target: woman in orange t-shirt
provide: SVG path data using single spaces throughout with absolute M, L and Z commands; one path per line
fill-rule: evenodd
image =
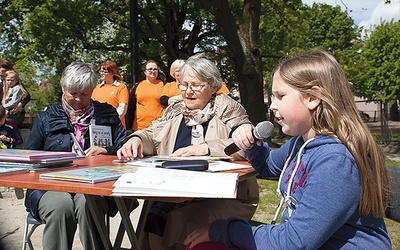
M 132 99 L 131 99 L 133 108 L 134 110 L 134 115 L 133 124 L 132 128 L 134 131 L 139 130 L 146 128 L 150 125 L 152 121 L 162 115 L 164 110 L 164 106 L 160 102 L 160 98 L 163 91 L 164 83 L 159 77 L 159 69 L 157 63 L 153 60 L 148 60 L 144 65 L 143 70 L 144 76 L 145 74 L 145 79 L 136 84 L 133 89 L 131 95 Z
M 178 102 L 183 100 L 181 93 L 181 92 L 178 88 L 179 83 L 180 85 L 179 74 L 180 68 L 184 65 L 185 61 L 181 59 L 177 59 L 171 64 L 170 69 L 170 74 L 175 80 L 176 81 L 168 82 L 164 87 L 163 92 L 160 98 L 160 103 L 165 106 L 167 106 L 173 103 Z
M 123 81 L 123 78 L 120 72 L 116 63 L 111 61 L 107 61 L 101 64 L 100 71 L 101 83 L 97 85 L 93 91 L 92 95 L 92 99 L 100 102 L 104 102 L 109 104 L 116 108 L 117 112 L 119 115 L 122 124 L 126 129 L 125 115 L 127 111 L 129 100 L 129 91 L 126 85 Z

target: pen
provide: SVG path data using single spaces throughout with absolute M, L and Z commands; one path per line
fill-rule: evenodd
M 84 156 L 86 155 L 84 151 L 81 147 L 75 136 L 72 132 L 70 132 L 70 136 L 71 136 L 74 142 L 74 149 L 76 153 L 80 156 Z

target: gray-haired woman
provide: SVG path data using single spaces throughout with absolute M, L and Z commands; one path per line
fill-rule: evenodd
M 62 74 L 60 84 L 63 92 L 61 104 L 50 104 L 46 110 L 37 115 L 25 148 L 29 149 L 70 152 L 81 148 L 83 154 L 92 156 L 102 154 L 116 154 L 118 143 L 125 137 L 125 132 L 115 108 L 108 104 L 90 100 L 92 92 L 98 82 L 97 70 L 91 63 L 73 62 L 65 68 Z M 84 249 L 103 249 L 100 239 L 83 194 L 77 194 L 38 190 L 27 190 L 25 205 L 35 218 L 46 222 L 43 234 L 43 249 L 71 249 L 78 224 L 80 239 Z M 88 127 L 94 121 L 96 125 L 111 126 L 113 146 L 103 148 L 96 146 L 90 147 L 90 141 Z M 103 215 L 111 210 L 106 198 L 96 195 L 96 204 Z

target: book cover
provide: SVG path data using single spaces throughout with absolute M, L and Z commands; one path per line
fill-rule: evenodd
M 109 126 L 97 125 L 93 125 L 93 124 L 89 126 L 89 128 L 90 146 L 98 146 L 104 148 L 111 146 L 112 146 L 112 138 L 111 127 Z
M 28 171 L 30 170 L 24 167 L 15 166 L 7 165 L 0 165 L 0 176 L 8 175 L 13 174 L 30 172 Z
M 118 179 L 123 173 L 127 173 L 131 172 L 136 171 L 136 167 L 122 166 L 98 166 L 100 167 L 87 168 L 69 169 L 71 170 L 58 171 L 40 174 L 40 178 L 45 179 L 82 182 L 89 183 L 94 183 L 112 180 Z
M 82 158 L 78 156 L 72 152 L 61 152 L 51 151 L 37 150 L 15 149 L 6 149 L 0 151 L 0 161 L 21 162 L 39 162 L 62 161 L 73 161 L 71 160 Z
M 151 168 L 137 167 L 136 172 L 124 173 L 114 184 L 113 195 L 118 196 L 145 196 L 168 197 L 216 198 L 235 198 L 238 179 L 238 173 L 215 173 L 181 170 L 157 168 Z

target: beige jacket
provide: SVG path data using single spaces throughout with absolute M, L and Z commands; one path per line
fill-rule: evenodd
M 214 116 L 209 122 L 208 128 L 205 135 L 205 142 L 207 143 L 210 150 L 211 156 L 226 156 L 223 149 L 234 141 L 230 138 L 229 138 L 234 129 L 243 124 L 251 123 L 245 110 L 240 104 L 225 94 L 216 95 L 215 103 L 216 107 L 216 112 Z M 152 123 L 148 128 L 135 132 L 130 136 L 138 136 L 142 139 L 144 147 L 143 150 L 144 155 L 148 156 L 155 155 L 168 155 L 172 153 L 180 124 L 184 116 L 180 112 L 180 102 L 167 107 L 163 115 L 154 121 Z M 232 156 L 238 160 L 243 158 L 243 153 L 240 151 Z

